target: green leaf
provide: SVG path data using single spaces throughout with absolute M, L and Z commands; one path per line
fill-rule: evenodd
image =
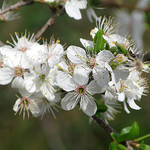
M 134 122 L 132 126 L 131 127 L 127 127 L 123 129 L 122 130 L 120 134 L 118 135 L 117 142 L 122 142 L 127 140 L 131 140 L 135 137 L 139 135 L 139 127 L 137 123 L 138 122 Z
M 117 136 L 113 131 L 111 134 L 111 138 L 112 137 L 115 142 L 117 138 Z
M 116 45 L 118 49 L 120 52 L 121 53 L 125 54 L 126 55 L 127 54 L 127 50 L 117 42 L 116 41 Z
M 109 150 L 118 150 L 116 146 L 113 142 L 111 142 L 109 148 Z
M 103 37 L 104 33 L 105 32 L 101 29 L 99 29 L 97 33 L 95 35 L 93 43 L 94 43 L 94 49 L 95 53 L 97 53 L 104 49 L 104 47 L 105 41 Z
M 150 145 L 142 144 L 140 144 L 139 148 L 143 150 L 150 150 Z
M 116 146 L 120 149 L 118 150 L 128 150 L 124 145 L 120 144 L 119 144 Z
M 111 47 L 110 50 L 113 54 L 115 51 L 116 53 L 117 47 Z
M 105 49 L 107 50 L 111 49 L 110 48 L 109 44 L 107 43 L 106 42 Z

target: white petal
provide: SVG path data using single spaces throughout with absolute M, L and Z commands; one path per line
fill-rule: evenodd
M 102 88 L 98 86 L 95 80 L 91 81 L 88 85 L 86 89 L 87 89 L 88 93 L 91 93 L 89 94 L 93 95 L 97 93 L 100 93 Z
M 75 46 L 69 46 L 67 50 L 67 56 L 72 63 L 77 64 L 85 63 L 87 60 L 86 54 L 85 50 L 79 47 Z
M 97 107 L 95 102 L 92 97 L 87 97 L 89 96 L 85 95 L 81 97 L 80 106 L 84 113 L 88 115 L 88 116 L 92 116 L 96 113 L 97 109 Z
M 71 110 L 76 106 L 78 102 L 80 97 L 79 98 L 79 94 L 78 96 L 75 92 L 71 92 L 67 94 L 66 94 L 64 98 L 62 99 L 61 103 L 61 107 L 65 110 Z
M 94 67 L 93 72 L 93 76 L 94 80 L 96 80 L 98 85 L 101 87 L 107 86 L 109 81 L 110 81 L 109 73 L 105 68 L 101 68 L 97 66 L 98 67 Z
M 98 18 L 93 8 L 88 8 L 86 12 L 89 20 L 91 21 L 89 22 L 93 22 L 92 18 L 94 18 L 94 20 L 97 20 Z
M 22 77 L 15 77 L 13 81 L 12 82 L 12 86 L 10 87 L 14 88 L 18 88 L 21 89 L 25 88 L 25 86 L 24 81 Z
M 99 52 L 96 58 L 96 61 L 99 65 L 99 62 L 103 61 L 104 62 L 108 62 L 108 63 L 114 58 L 113 54 L 109 51 L 108 50 L 104 50 L 100 52 Z
M 46 82 L 44 84 L 43 82 L 40 88 L 40 90 L 42 93 L 48 100 L 52 101 L 56 98 L 55 97 L 53 90 L 53 87 L 49 84 Z
M 117 67 L 113 72 L 114 72 L 116 84 L 120 79 L 125 80 L 126 80 L 129 75 L 129 71 L 121 68 L 121 65 Z
M 25 82 L 24 80 L 25 84 L 25 87 L 28 92 L 33 93 L 39 91 L 40 86 L 39 81 L 35 78 L 37 77 L 30 75 L 32 76 L 24 76 L 25 78 L 24 77 Z
M 89 46 L 93 48 L 93 41 L 86 40 L 82 38 L 80 38 L 80 41 L 85 48 L 87 48 Z
M 80 85 L 86 85 L 88 82 L 89 78 L 89 74 L 91 71 L 92 70 L 88 67 L 84 65 L 79 65 L 75 67 L 74 72 L 73 79 L 74 77 L 75 82 L 79 84 Z
M 65 7 L 66 13 L 70 16 L 68 17 L 72 17 L 77 20 L 78 20 L 82 18 L 81 13 L 78 7 L 71 2 L 69 1 L 67 1 L 65 5 Z
M 0 68 L 0 84 L 3 85 L 9 84 L 12 80 L 14 75 L 13 74 L 13 70 L 9 68 Z
M 81 1 L 77 0 L 75 2 L 74 0 L 74 5 L 75 5 L 80 9 L 85 9 L 87 5 L 87 0 L 79 0 Z M 72 2 L 73 2 L 73 1 L 72 0 Z
M 20 103 L 21 103 L 21 100 L 19 99 L 17 99 L 13 107 L 13 110 L 16 112 L 18 112 Z
M 40 112 L 41 112 L 40 108 L 38 106 L 37 102 L 32 99 L 30 99 L 30 103 L 29 108 L 33 116 L 36 117 L 40 116 Z
M 125 100 L 125 93 L 123 92 L 121 93 L 119 93 L 118 95 L 118 99 L 121 103 L 122 102 Z
M 130 113 L 129 108 L 128 110 L 125 100 L 124 102 L 124 107 L 125 111 L 129 114 Z
M 135 100 L 129 100 L 127 101 L 129 105 L 132 109 L 138 110 L 142 109 L 133 101 Z
M 63 90 L 68 91 L 73 91 L 76 87 L 76 85 L 73 80 L 72 76 L 68 74 L 65 72 L 59 71 L 57 77 L 56 75 L 56 79 L 58 86 L 62 88 Z

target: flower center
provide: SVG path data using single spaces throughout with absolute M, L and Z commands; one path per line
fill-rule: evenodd
M 23 52 L 23 53 L 27 51 L 27 48 L 23 47 L 18 50 L 22 52 Z
M 24 75 L 25 70 L 24 69 L 20 67 L 16 67 L 15 70 L 15 75 L 19 77 Z
M 126 60 L 125 56 L 122 54 L 118 54 L 116 57 L 116 61 L 120 63 L 127 61 Z
M 41 80 L 44 81 L 46 76 L 44 75 L 46 74 L 42 74 L 40 77 Z
M 30 103 L 30 99 L 27 97 L 25 97 L 21 99 L 21 104 L 25 107 L 27 107 Z
M 95 58 L 91 57 L 92 58 L 88 58 L 87 64 L 92 68 L 93 68 L 97 65 L 96 64 Z
M 86 87 L 85 87 L 81 85 L 77 87 L 76 90 L 77 94 L 82 95 L 84 95 L 86 91 Z
M 72 72 L 73 72 L 76 66 L 75 64 L 70 64 L 68 67 L 69 71 Z

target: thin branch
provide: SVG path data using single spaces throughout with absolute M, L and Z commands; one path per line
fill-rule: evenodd
M 111 134 L 112 132 L 116 134 L 117 135 L 119 134 L 107 123 L 101 118 L 99 118 L 94 115 L 93 118 L 97 123 L 98 124 L 108 133 L 111 140 L 112 141 L 113 141 L 113 137 L 112 139 Z M 131 145 L 134 146 L 135 146 L 136 143 L 133 141 L 125 141 L 120 144 L 122 144 L 128 148 L 129 150 L 133 150 L 133 147 L 132 149 Z
M 25 5 L 29 5 L 34 3 L 34 0 L 24 1 L 22 0 L 16 3 L 17 4 L 12 5 L 9 7 L 0 12 L 0 16 L 1 15 L 9 11 L 16 10 L 20 7 Z
M 108 132 L 110 138 L 113 142 L 112 136 L 111 138 L 111 133 L 114 132 L 116 134 L 118 134 L 114 129 L 101 118 L 99 118 L 94 115 L 93 118 L 103 129 L 105 129 L 106 132 Z
M 123 3 L 124 4 L 121 4 L 111 0 L 100 0 L 100 2 L 103 6 L 107 7 L 111 7 L 112 9 L 112 7 L 121 8 L 128 8 L 130 10 L 134 10 L 146 12 L 150 12 L 150 8 L 146 7 L 148 8 L 140 8 L 136 6 L 131 5 Z
M 34 40 L 35 40 L 39 39 L 41 35 L 45 32 L 48 27 L 53 25 L 56 18 L 65 13 L 65 10 L 64 9 L 60 9 L 62 10 L 57 13 L 55 13 L 52 15 L 53 16 L 49 18 L 49 19 L 44 25 L 37 33 L 34 38 Z

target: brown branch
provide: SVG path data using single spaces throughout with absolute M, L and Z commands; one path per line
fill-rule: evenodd
M 111 133 L 114 132 L 116 134 L 118 134 L 112 127 L 101 118 L 99 118 L 94 115 L 93 118 L 104 130 L 105 128 L 105 130 L 109 135 L 110 138 L 113 142 L 112 136 L 111 138 Z
M 136 6 L 131 5 L 123 3 L 124 4 L 121 4 L 111 0 L 100 0 L 100 2 L 103 6 L 107 7 L 111 7 L 112 9 L 112 7 L 119 8 L 128 8 L 130 10 L 134 10 L 146 12 L 150 12 L 150 8 L 146 7 L 148 8 L 140 8 Z
M 34 3 L 34 0 L 24 1 L 22 0 L 16 3 L 17 4 L 12 5 L 9 7 L 0 12 L 0 16 L 1 15 L 9 11 L 16 10 L 20 7 L 25 5 L 29 5 Z
M 116 134 L 117 135 L 119 134 L 107 123 L 101 118 L 99 118 L 94 115 L 93 117 L 92 115 L 93 118 L 97 123 L 98 124 L 108 133 L 111 140 L 112 141 L 113 141 L 113 137 L 112 139 L 111 134 L 112 132 Z M 129 150 L 133 150 L 132 146 L 135 146 L 136 143 L 133 141 L 125 141 L 121 143 L 122 145 L 126 146 Z
M 53 25 L 56 18 L 65 13 L 65 10 L 63 9 L 61 9 L 58 13 L 54 12 L 52 16 L 52 17 L 49 18 L 49 19 L 44 25 L 37 33 L 34 37 L 34 41 L 35 40 L 39 39 L 41 35 L 45 32 L 48 27 Z

